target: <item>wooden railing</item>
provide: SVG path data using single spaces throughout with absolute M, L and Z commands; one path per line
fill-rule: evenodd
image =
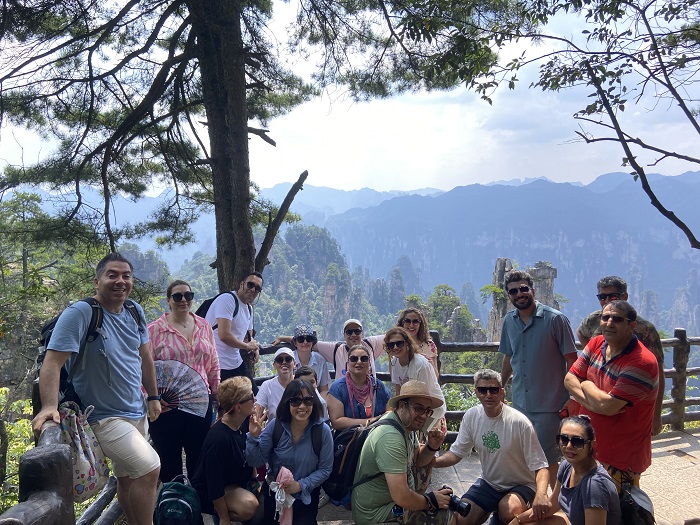
M 69 446 L 60 444 L 59 429 L 54 423 L 46 423 L 36 446 L 21 457 L 19 471 L 19 503 L 0 516 L 0 525 L 76 525 L 72 496 L 71 458 Z M 700 398 L 686 396 L 687 377 L 700 375 L 700 367 L 687 368 L 691 345 L 700 345 L 700 337 L 688 338 L 685 329 L 675 329 L 673 338 L 661 340 L 663 347 L 673 347 L 673 368 L 664 370 L 665 377 L 672 380 L 671 399 L 664 401 L 664 407 L 670 411 L 662 416 L 662 423 L 670 425 L 672 430 L 683 430 L 686 422 L 700 420 L 700 410 L 687 411 L 687 407 L 700 405 Z M 79 519 L 77 525 L 113 525 L 121 512 L 117 501 L 112 501 L 116 492 L 116 480 L 112 478 L 95 501 Z M 471 342 L 442 342 L 436 332 L 430 332 L 440 353 L 497 352 L 498 342 L 475 343 Z M 440 374 L 439 384 L 474 384 L 473 374 Z M 446 416 L 449 421 L 459 421 L 465 412 L 448 410 Z M 274 353 L 281 346 L 271 346 L 260 349 L 263 355 Z M 389 374 L 379 372 L 378 377 L 384 381 L 389 381 Z M 453 442 L 457 432 L 449 432 L 446 441 Z M 268 378 L 259 377 L 254 380 L 259 383 Z

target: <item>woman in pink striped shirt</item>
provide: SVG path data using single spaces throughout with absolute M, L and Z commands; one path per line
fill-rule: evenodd
M 206 321 L 190 312 L 194 295 L 189 284 L 181 280 L 176 280 L 169 285 L 166 292 L 167 301 L 170 311 L 148 325 L 150 345 L 156 369 L 158 388 L 161 397 L 162 413 L 158 419 L 150 424 L 150 434 L 155 448 L 161 459 L 160 479 L 166 483 L 182 473 L 182 450 L 185 449 L 187 473 L 193 476 L 200 454 L 202 445 L 212 421 L 212 405 L 218 393 L 220 368 L 212 328 Z

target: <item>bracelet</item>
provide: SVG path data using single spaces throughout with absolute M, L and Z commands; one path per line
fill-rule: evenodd
M 438 452 L 440 449 L 440 447 L 436 448 L 432 448 L 426 440 L 425 446 L 426 444 L 427 449 L 432 452 Z
M 366 426 L 369 426 L 370 424 L 370 419 L 367 419 L 366 422 Z
M 147 399 L 148 402 L 153 401 L 160 401 L 161 399 L 161 395 L 155 395 L 151 396 L 148 396 Z

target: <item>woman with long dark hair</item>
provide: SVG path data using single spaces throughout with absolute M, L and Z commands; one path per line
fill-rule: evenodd
M 330 476 L 333 464 L 333 441 L 330 428 L 323 421 L 321 404 L 312 385 L 300 379 L 295 379 L 288 384 L 277 408 L 276 418 L 268 423 L 263 430 L 260 419 L 255 415 L 251 417 L 246 446 L 246 457 L 249 464 L 256 467 L 268 464 L 268 475 L 263 487 L 264 499 L 264 524 L 280 523 L 275 507 L 275 488 L 294 498 L 292 506 L 292 525 L 316 525 L 321 484 Z M 291 475 L 279 476 L 282 467 L 287 469 Z
M 562 419 L 556 439 L 564 458 L 560 465 L 555 486 L 550 498 L 551 506 L 548 512 L 540 516 L 535 516 L 532 508 L 514 518 L 509 525 L 517 525 L 521 523 L 536 522 L 543 525 L 618 525 L 622 524 L 619 498 L 615 484 L 605 469 L 595 458 L 595 433 L 588 416 L 583 415 Z

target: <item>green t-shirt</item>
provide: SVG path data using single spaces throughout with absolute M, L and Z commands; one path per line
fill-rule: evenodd
M 417 446 L 415 433 L 399 433 L 392 425 L 384 425 L 372 430 L 363 446 L 355 475 L 355 483 L 379 472 L 397 474 L 406 474 L 409 486 L 413 489 L 414 483 L 411 468 L 413 461 L 414 451 Z M 358 525 L 372 524 L 385 521 L 389 516 L 394 505 L 389 490 L 385 476 L 378 477 L 355 488 L 352 493 L 352 514 L 354 522 Z M 401 424 L 394 411 L 384 417 L 393 418 Z

